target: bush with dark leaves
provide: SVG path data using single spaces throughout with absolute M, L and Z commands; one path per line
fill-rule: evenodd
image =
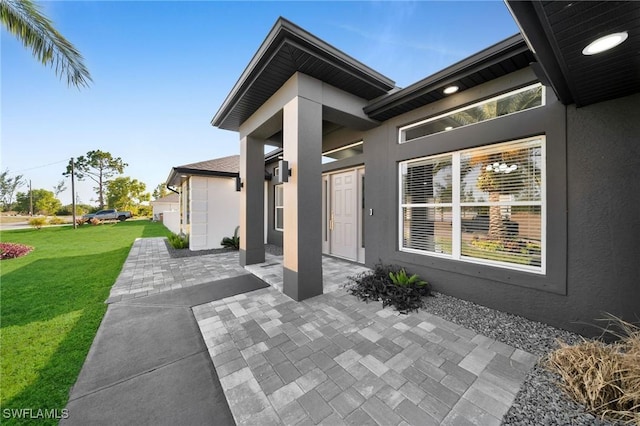
M 0 243 L 0 259 L 9 259 L 21 257 L 26 255 L 32 251 L 34 247 L 21 244 L 11 243 L 6 243 L 2 242 L 4 243 Z
M 431 286 L 425 281 L 419 279 L 413 279 L 412 282 L 405 282 L 401 284 L 394 283 L 391 277 L 396 277 L 399 275 L 407 275 L 405 270 L 394 265 L 385 265 L 378 262 L 372 271 L 364 272 L 349 278 L 350 282 L 344 286 L 350 293 L 366 302 L 371 301 L 382 301 L 383 307 L 390 306 L 394 306 L 397 311 L 404 314 L 424 307 L 423 297 L 429 296 L 431 292 Z

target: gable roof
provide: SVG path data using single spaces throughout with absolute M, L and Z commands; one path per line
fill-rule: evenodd
M 151 204 L 156 203 L 178 203 L 179 201 L 179 194 L 173 192 L 163 197 L 157 199 L 150 202 Z
M 237 131 L 241 123 L 249 117 L 293 75 L 297 72 L 302 72 L 361 98 L 371 100 L 387 93 L 394 88 L 396 83 L 289 21 L 280 17 L 238 80 L 212 120 L 212 125 L 224 129 Z
M 224 157 L 173 167 L 166 182 L 168 186 L 173 186 L 179 184 L 182 176 L 200 176 L 223 177 L 235 177 L 239 176 L 239 166 L 240 156 L 238 155 Z
M 184 165 L 175 167 L 176 169 L 188 171 L 201 172 L 206 172 L 229 173 L 233 174 L 239 172 L 239 155 L 233 155 L 231 156 L 223 157 Z

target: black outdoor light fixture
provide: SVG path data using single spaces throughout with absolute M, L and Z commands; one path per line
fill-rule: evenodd
M 236 190 L 238 192 L 240 192 L 243 186 L 242 180 L 241 180 L 240 176 L 236 176 L 235 178 Z
M 277 178 L 279 183 L 284 183 L 289 181 L 289 176 L 291 176 L 291 171 L 289 167 L 288 161 L 284 160 L 279 160 L 278 165 L 278 171 Z

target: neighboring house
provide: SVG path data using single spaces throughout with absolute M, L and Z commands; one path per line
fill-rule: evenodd
M 264 262 L 264 227 L 270 242 L 283 244 L 284 293 L 299 301 L 322 293 L 322 253 L 329 254 L 371 266 L 379 261 L 400 265 L 430 281 L 438 291 L 584 334 L 599 333 L 592 325 L 607 312 L 634 322 L 640 315 L 640 244 L 640 144 L 640 37 L 634 21 L 640 10 L 640 3 L 575 2 L 569 3 L 507 1 L 522 32 L 405 88 L 396 88 L 394 82 L 283 18 L 279 19 L 212 120 L 213 126 L 239 132 L 241 156 L 240 261 L 243 265 Z M 628 40 L 609 52 L 586 57 L 581 50 L 603 34 L 629 29 Z M 264 193 L 264 145 L 283 148 L 266 157 L 266 170 L 274 175 Z M 289 168 L 282 174 L 288 182 L 279 183 L 277 166 Z
M 236 181 L 239 169 L 239 156 L 235 155 L 196 163 L 173 167 L 166 182 L 168 188 L 176 191 L 180 194 L 179 201 L 180 221 L 179 232 L 189 236 L 189 250 L 207 250 L 221 247 L 222 238 L 232 236 L 239 223 L 240 192 L 236 192 Z
M 153 213 L 153 220 L 159 221 L 163 220 L 161 215 L 165 212 L 179 211 L 179 195 L 173 192 L 165 196 L 152 201 L 149 203 L 152 205 Z
M 181 232 L 180 223 L 180 201 L 179 194 L 172 192 L 166 196 L 150 202 L 153 209 L 153 220 L 160 221 L 173 233 L 178 234 Z

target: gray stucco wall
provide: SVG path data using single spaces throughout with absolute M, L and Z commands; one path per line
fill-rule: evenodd
M 403 144 L 397 144 L 398 127 L 531 82 L 536 78 L 530 70 L 524 70 L 388 121 L 365 134 L 366 209 L 373 209 L 375 214 L 366 221 L 366 263 L 371 266 L 380 260 L 400 265 L 430 281 L 438 291 L 587 335 L 600 334 L 592 325 L 607 312 L 632 320 L 640 318 L 640 250 L 636 242 L 640 237 L 640 127 L 640 95 L 578 109 L 560 105 L 551 90 L 547 90 L 547 103 L 544 107 Z M 398 248 L 398 161 L 531 136 L 546 135 L 547 153 L 547 273 L 542 275 L 402 252 Z
M 577 321 L 603 317 L 602 312 L 607 312 L 636 322 L 640 319 L 640 94 L 577 109 L 573 106 L 568 107 L 567 121 L 568 141 L 568 227 L 569 231 L 568 258 L 568 297 L 565 303 L 556 305 L 562 319 L 562 313 Z

